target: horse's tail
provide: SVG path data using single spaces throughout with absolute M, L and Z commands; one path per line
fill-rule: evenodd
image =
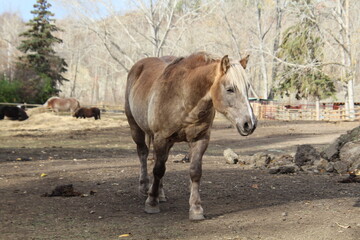
M 152 139 L 151 135 L 147 134 L 146 135 L 145 137 L 146 139 L 145 138 L 146 144 L 149 150 L 150 150 L 152 141 Z

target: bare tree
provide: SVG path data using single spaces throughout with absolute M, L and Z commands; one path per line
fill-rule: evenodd
M 341 47 L 342 45 L 343 65 L 347 68 L 343 70 L 343 75 L 347 81 L 347 86 L 346 103 L 349 119 L 355 119 L 354 110 L 354 85 L 353 87 L 354 76 L 353 71 L 354 67 L 352 63 L 352 54 L 351 35 L 349 21 L 350 17 L 349 4 L 349 0 L 338 0 L 337 15 L 338 16 L 337 20 L 340 26 L 340 31 L 342 42 Z
M 330 23 L 328 27 L 319 26 L 319 28 L 324 34 L 324 39 L 332 39 L 335 44 L 329 43 L 331 47 L 335 46 L 338 50 L 334 50 L 336 53 L 339 50 L 341 56 L 340 58 L 341 74 L 341 81 L 345 86 L 345 105 L 347 116 L 351 119 L 355 119 L 354 110 L 354 80 L 355 65 L 352 42 L 352 33 L 353 31 L 351 27 L 350 3 L 349 0 L 337 0 L 333 2 L 325 2 L 328 4 L 324 6 L 325 11 L 323 13 L 328 21 L 330 20 Z M 353 5 L 357 4 L 357 2 L 352 2 Z
M 122 101 L 126 75 L 132 65 L 140 58 L 151 56 L 174 55 L 185 55 L 197 51 L 207 51 L 218 55 L 227 54 L 240 58 L 243 54 L 250 54 L 249 72 L 254 80 L 252 84 L 264 99 L 268 96 L 278 70 L 278 65 L 292 66 L 299 70 L 318 67 L 319 63 L 307 63 L 303 65 L 287 62 L 277 56 L 282 31 L 296 22 L 296 4 L 292 8 L 290 3 L 306 2 L 306 0 L 291 1 L 287 0 L 258 0 L 254 1 L 242 0 L 126 0 L 127 4 L 124 9 L 117 8 L 118 2 L 111 0 L 52 0 L 62 4 L 70 10 L 69 18 L 57 20 L 64 32 L 59 33 L 64 42 L 56 48 L 57 52 L 66 58 L 69 65 L 67 77 L 71 80 L 62 87 L 62 95 L 80 97 L 84 102 L 93 103 L 105 101 L 111 102 Z M 360 26 L 357 11 L 360 5 L 357 1 L 334 0 L 330 1 L 316 1 L 308 7 L 322 13 L 323 18 L 315 19 L 329 50 L 324 53 L 323 69 L 331 75 L 342 79 L 348 97 L 347 106 L 351 105 L 351 88 L 357 76 L 354 72 L 360 72 L 360 68 L 356 63 L 360 55 L 355 55 L 360 37 L 354 31 Z M 13 47 L 18 39 L 12 39 L 12 30 L 17 35 L 17 27 L 11 29 L 11 19 L 0 16 L 0 70 L 10 76 L 14 62 L 10 59 L 17 54 Z M 18 26 L 22 26 L 21 20 Z
M 266 65 L 264 51 L 264 39 L 266 35 L 268 32 L 268 30 L 266 31 L 263 30 L 262 21 L 262 16 L 261 18 L 262 12 L 263 4 L 262 0 L 256 0 L 257 10 L 257 30 L 259 43 L 260 59 L 260 65 L 261 73 L 263 84 L 263 99 L 267 99 L 268 93 L 268 79 Z
M 276 0 L 276 23 L 274 40 L 273 47 L 273 56 L 275 56 L 276 56 L 280 45 L 280 41 L 282 25 L 282 18 L 287 0 L 282 1 L 280 0 Z M 270 88 L 269 97 L 271 100 L 274 96 L 273 89 L 273 85 L 275 82 L 278 70 L 278 66 L 279 66 L 278 62 L 275 57 L 274 57 L 272 63 L 272 72 L 271 83 L 269 84 Z
M 15 13 L 3 13 L 0 17 L 0 44 L 1 48 L 0 53 L 0 58 L 2 59 L 0 62 L 0 71 L 4 73 L 4 78 L 12 81 L 14 77 L 15 64 L 15 60 L 18 55 L 19 57 L 19 52 L 17 48 L 19 42 L 18 33 L 24 29 L 24 25 L 20 17 Z
M 102 1 L 98 2 L 107 10 L 107 17 L 100 21 L 96 21 L 84 8 L 89 7 L 78 0 L 62 0 L 66 2 L 72 1 L 72 6 L 76 6 L 76 11 L 83 9 L 83 14 L 79 14 L 85 27 L 96 33 L 101 40 L 106 49 L 113 59 L 128 73 L 130 67 L 136 60 L 142 57 L 155 56 L 160 56 L 167 54 L 164 50 L 168 41 L 172 31 L 176 30 L 181 25 L 188 21 L 192 22 L 202 16 L 199 12 L 203 9 L 210 6 L 211 1 L 207 1 L 206 4 L 201 4 L 192 8 L 186 8 L 185 10 L 181 8 L 182 1 L 178 0 L 151 0 L 147 1 L 141 0 L 132 0 L 135 10 L 131 11 L 125 15 L 120 15 L 110 1 Z M 181 31 L 177 31 L 177 33 L 181 36 Z

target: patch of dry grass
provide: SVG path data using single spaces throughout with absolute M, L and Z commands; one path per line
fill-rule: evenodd
M 0 121 L 0 136 L 12 136 L 22 134 L 40 135 L 52 133 L 58 133 L 81 130 L 91 129 L 108 128 L 112 128 L 122 126 L 126 126 L 127 122 L 124 117 L 114 116 L 107 114 L 101 116 L 101 120 L 95 120 L 94 118 L 78 119 L 72 117 L 70 113 L 57 114 L 48 112 L 42 108 L 36 108 L 34 109 L 29 109 L 27 112 L 29 116 L 28 120 L 22 121 L 12 121 L 7 119 Z

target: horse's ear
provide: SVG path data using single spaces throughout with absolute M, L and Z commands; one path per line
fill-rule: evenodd
M 245 70 L 249 59 L 249 57 L 250 55 L 247 55 L 246 57 L 240 60 L 240 63 Z
M 228 57 L 228 55 L 225 55 L 221 60 L 221 67 L 220 65 L 222 73 L 225 74 L 230 67 L 230 61 Z

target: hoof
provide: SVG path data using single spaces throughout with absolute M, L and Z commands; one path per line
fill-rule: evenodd
M 189 212 L 189 219 L 192 221 L 200 221 L 205 219 L 204 215 L 203 214 L 203 210 L 201 206 L 199 206 L 197 207 L 191 208 Z
M 160 211 L 159 205 L 159 201 L 156 199 L 154 199 L 149 196 L 145 203 L 145 212 L 151 214 L 159 213 Z
M 145 204 L 145 212 L 149 214 L 153 214 L 160 213 L 160 209 L 159 206 L 151 206 L 147 204 Z
M 200 221 L 205 220 L 205 218 L 203 214 L 194 214 L 190 213 L 189 218 L 189 220 L 194 221 Z
M 167 202 L 167 198 L 164 196 L 159 196 L 159 202 Z

